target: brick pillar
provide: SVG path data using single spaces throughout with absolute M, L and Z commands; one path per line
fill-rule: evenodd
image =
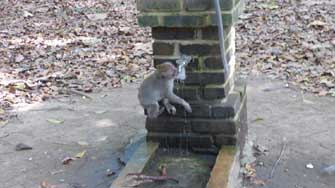
M 187 66 L 187 78 L 184 84 L 175 84 L 175 93 L 188 101 L 191 105 L 193 110 L 192 114 L 187 114 L 182 107 L 177 106 L 177 114 L 173 116 L 166 114 L 162 114 L 159 118 L 152 120 L 147 119 L 146 124 L 146 128 L 148 131 L 147 139 L 157 141 L 164 145 L 180 147 L 180 145 L 189 147 L 198 150 L 211 150 L 218 148 L 222 145 L 234 145 L 239 143 L 242 146 L 244 142 L 244 138 L 247 131 L 246 118 L 246 100 L 245 83 L 236 84 L 234 80 L 235 64 L 235 35 L 234 22 L 236 21 L 244 6 L 244 0 L 221 0 L 222 18 L 223 18 L 225 34 L 225 52 L 226 58 L 229 63 L 230 70 L 225 76 L 223 63 L 220 57 L 220 48 L 216 17 L 212 0 L 137 0 L 137 7 L 140 12 L 138 16 L 138 21 L 141 26 L 148 26 L 152 28 L 153 44 L 154 66 L 166 61 L 174 62 L 182 55 L 188 55 L 193 57 L 194 61 Z

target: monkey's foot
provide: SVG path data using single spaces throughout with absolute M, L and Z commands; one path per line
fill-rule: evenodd
M 176 113 L 176 109 L 173 105 L 169 104 L 167 105 L 165 105 L 166 111 L 170 114 L 175 115 Z

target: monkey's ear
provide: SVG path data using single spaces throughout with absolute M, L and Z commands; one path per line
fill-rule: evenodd
M 158 66 L 157 64 L 157 70 L 160 72 L 164 72 L 166 68 L 167 67 L 163 64 L 159 64 Z
M 165 78 L 166 76 L 166 66 L 163 64 L 159 64 L 161 65 L 157 65 L 157 70 L 161 78 Z

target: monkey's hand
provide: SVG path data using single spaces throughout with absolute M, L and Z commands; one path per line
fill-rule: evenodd
M 189 103 L 185 102 L 184 101 L 183 105 L 185 109 L 188 113 L 192 113 L 192 109 Z
M 168 113 L 174 115 L 176 114 L 176 109 L 173 105 L 169 104 L 166 104 L 165 107 Z

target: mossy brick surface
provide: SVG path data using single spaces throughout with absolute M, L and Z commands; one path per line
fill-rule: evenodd
M 176 87 L 175 85 L 174 92 L 175 94 L 187 101 L 200 101 L 201 99 L 201 88 L 196 86 L 187 86 L 177 85 Z
M 219 40 L 218 27 L 216 26 L 211 26 L 207 27 L 201 28 L 201 31 L 202 39 L 207 40 Z M 233 26 L 225 26 L 224 29 L 224 36 L 226 40 L 229 35 L 232 27 Z
M 153 27 L 158 26 L 160 25 L 159 18 L 158 16 L 152 15 L 140 15 L 137 17 L 139 26 L 146 27 L 144 26 L 149 26 Z
M 235 135 L 237 131 L 238 126 L 237 126 L 235 121 L 232 119 L 208 119 L 200 118 L 196 118 L 191 120 L 191 125 L 192 131 L 196 133 L 215 134 Z
M 217 26 L 217 17 L 214 10 L 194 11 L 187 10 L 183 11 L 176 11 L 179 9 L 175 9 L 167 10 L 169 9 L 162 10 L 152 11 L 156 9 L 152 9 L 149 11 L 143 11 L 142 12 L 140 8 L 140 13 L 138 16 L 138 21 L 140 26 L 161 27 L 186 27 L 199 28 L 213 26 Z M 229 27 L 233 25 L 238 19 L 239 15 L 241 15 L 244 9 L 245 3 L 241 0 L 240 2 L 236 3 L 234 7 L 233 7 L 228 11 L 222 11 L 222 19 L 224 27 Z M 157 0 L 154 4 L 159 2 Z
M 223 70 L 216 72 L 210 71 L 212 72 L 187 72 L 186 74 L 187 76 L 185 82 L 186 85 L 197 85 L 202 86 L 212 84 L 224 84 L 225 82 L 225 75 Z
M 230 118 L 235 117 L 236 113 L 239 111 L 241 103 L 241 97 L 239 93 L 230 93 L 226 99 L 227 100 L 223 103 L 212 106 L 212 117 L 215 118 Z
M 236 136 L 227 135 L 223 134 L 218 134 L 220 135 L 215 135 L 214 138 L 215 145 L 219 146 L 228 145 L 235 145 L 237 144 L 237 140 Z
M 203 98 L 206 100 L 213 100 L 222 99 L 226 97 L 229 93 L 231 87 L 230 82 L 226 82 L 225 84 L 217 85 L 214 84 L 205 86 L 203 89 Z
M 208 56 L 203 59 L 203 67 L 206 69 L 211 70 L 224 69 L 224 64 L 221 57 L 217 56 Z M 232 52 L 231 51 L 227 51 L 226 54 L 226 61 L 230 63 L 231 57 Z
M 194 41 L 194 43 L 186 44 L 182 43 L 179 45 L 180 51 L 180 53 L 187 55 L 198 56 L 219 56 L 220 54 L 220 47 L 219 43 L 205 43 L 202 41 Z M 227 38 L 225 41 L 225 51 L 227 52 L 230 46 L 231 42 L 230 38 Z
M 175 118 L 177 117 L 172 118 L 168 116 L 166 117 L 162 117 L 151 119 L 147 118 L 146 121 L 146 129 L 150 132 L 167 132 L 171 133 L 190 132 L 191 130 L 191 124 L 190 120 L 185 120 L 185 118 Z
M 137 7 L 139 11 L 150 12 L 154 11 L 169 12 L 181 11 L 184 7 L 184 10 L 189 11 L 206 11 L 215 10 L 215 7 L 213 1 L 209 0 L 137 0 Z M 238 0 L 220 0 L 221 11 L 222 10 L 224 11 L 231 10 Z M 181 7 L 182 3 L 183 7 Z
M 180 11 L 181 9 L 181 1 L 179 0 L 137 0 L 137 8 L 139 11 L 150 12 L 158 12 L 165 11 L 169 12 Z
M 212 0 L 184 0 L 184 6 L 187 11 L 202 11 L 215 10 L 215 8 L 214 4 Z M 222 10 L 231 10 L 233 7 L 235 3 L 234 0 L 220 0 L 221 11 Z
M 181 44 L 180 47 L 180 52 L 183 54 L 187 55 L 202 56 L 216 55 L 220 53 L 220 45 L 218 44 L 209 44 L 203 43 L 205 44 Z
M 199 102 L 201 103 L 190 104 L 192 109 L 192 113 L 187 113 L 184 108 L 184 107 L 178 104 L 173 104 L 176 108 L 177 112 L 176 114 L 171 116 L 171 115 L 165 112 L 159 117 L 171 117 L 190 118 L 196 118 L 194 117 L 201 118 L 210 118 L 211 116 L 211 106 L 210 104 Z
M 196 30 L 192 28 L 173 28 L 159 27 L 156 27 L 152 28 L 152 36 L 154 39 L 165 40 L 190 40 L 195 38 L 196 34 Z
M 175 45 L 172 43 L 155 42 L 153 44 L 153 53 L 156 55 L 173 55 L 174 53 Z
M 173 147 L 187 147 L 206 148 L 210 148 L 214 143 L 213 137 L 210 135 L 203 134 L 185 133 L 163 133 L 149 132 L 146 137 L 148 141 L 157 142 L 159 142 L 161 146 L 166 147 L 166 146 Z
M 169 27 L 193 27 L 206 25 L 207 21 L 207 15 L 198 15 L 195 14 L 191 15 L 168 15 L 162 16 L 162 21 L 163 19 L 162 26 Z
M 216 146 L 225 146 L 230 145 L 228 146 L 233 146 L 237 145 L 238 141 L 237 142 L 237 138 L 236 136 L 221 134 L 217 135 L 215 135 L 214 138 L 214 142 Z

